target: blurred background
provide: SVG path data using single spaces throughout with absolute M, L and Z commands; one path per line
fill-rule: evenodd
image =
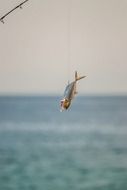
M 80 93 L 85 94 L 127 94 L 127 84 L 126 86 L 127 76 L 126 72 L 127 68 L 127 58 L 126 54 L 127 44 L 127 24 L 126 20 L 127 16 L 127 4 L 126 0 L 66 0 L 30 0 L 22 6 L 22 9 L 18 9 L 13 12 L 4 19 L 5 24 L 0 23 L 0 94 L 61 94 L 68 80 L 73 80 L 75 70 L 82 75 L 87 75 L 87 79 L 83 82 L 80 83 Z M 23 1 L 19 0 L 0 0 L 0 14 L 1 16 Z
M 16 97 L 1 97 L 0 100 L 0 188 L 5 190 L 24 189 L 34 189 L 39 190 L 44 189 L 48 190 L 55 189 L 69 190 L 70 189 L 86 189 L 90 190 L 95 189 L 107 190 L 126 189 L 127 187 L 127 97 L 117 96 L 106 97 L 102 96 L 92 97 L 88 96 L 78 97 L 74 101 L 70 110 L 60 113 L 58 105 L 59 97 L 34 97 Z
M 127 15 L 126 9 L 127 3 L 125 0 L 64 0 L 30 0 L 23 5 L 22 9 L 18 9 L 9 15 L 4 20 L 5 24 L 0 23 L 0 113 L 0 189 L 5 190 L 39 190 L 43 189 L 48 190 L 71 190 L 69 189 L 78 190 L 116 190 L 127 189 L 127 87 L 126 82 L 127 58 L 126 54 L 127 44 L 127 25 L 126 21 Z M 59 103 L 62 97 L 65 87 L 68 82 L 73 80 L 75 69 L 81 75 L 88 75 L 78 85 L 78 94 L 69 110 L 61 113 Z M 21 2 L 20 0 L 0 0 L 0 16 L 2 16 Z

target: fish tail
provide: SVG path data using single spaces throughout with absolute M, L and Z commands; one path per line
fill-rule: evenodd
M 77 81 L 86 77 L 87 76 L 83 76 L 79 77 L 77 73 L 77 71 L 75 71 L 75 81 Z

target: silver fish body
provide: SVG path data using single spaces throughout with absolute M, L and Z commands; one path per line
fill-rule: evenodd
M 62 100 L 61 101 L 61 111 L 66 110 L 68 109 L 71 104 L 71 102 L 75 95 L 77 94 L 76 89 L 76 85 L 77 81 L 85 77 L 86 76 L 79 77 L 77 76 L 77 72 L 75 72 L 75 81 L 72 82 L 67 85 L 64 92 L 64 96 Z

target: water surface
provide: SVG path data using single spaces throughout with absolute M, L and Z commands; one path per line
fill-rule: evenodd
M 67 111 L 63 113 L 59 112 L 59 103 L 60 97 L 6 97 L 0 97 L 0 190 L 71 190 L 127 190 L 127 96 L 97 97 L 78 97 L 74 101 L 72 107 Z

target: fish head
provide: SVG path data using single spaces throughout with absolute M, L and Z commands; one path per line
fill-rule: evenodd
M 62 111 L 65 110 L 67 110 L 69 107 L 71 102 L 67 99 L 65 98 L 60 101 L 60 106 Z

